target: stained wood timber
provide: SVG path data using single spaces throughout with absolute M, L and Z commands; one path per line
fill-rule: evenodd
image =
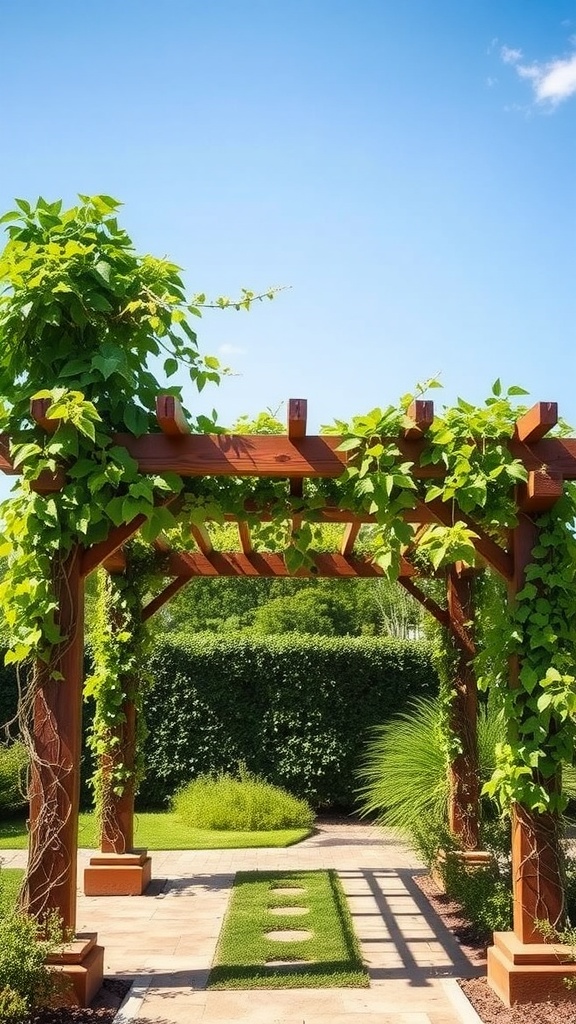
M 126 895 L 142 895 L 150 883 L 152 863 L 147 850 L 134 850 L 134 812 L 135 790 L 134 779 L 129 774 L 119 795 L 105 778 L 119 768 L 133 773 L 135 765 L 137 738 L 137 711 L 135 702 L 139 683 L 137 677 L 123 678 L 123 688 L 125 695 L 122 705 L 122 721 L 115 731 L 117 742 L 102 759 L 102 767 L 104 778 L 104 790 L 99 853 L 91 857 L 89 865 L 84 872 L 84 893 L 89 896 Z M 122 629 L 122 622 L 120 617 L 110 628 Z
M 342 556 L 347 556 L 351 555 L 361 527 L 361 523 L 348 523 L 345 529 L 340 552 Z
M 10 437 L 6 434 L 0 434 L 0 471 L 7 475 L 19 475 L 20 470 L 13 467 L 12 458 L 10 454 Z
M 538 513 L 548 511 L 563 495 L 564 485 L 562 476 L 554 471 L 548 472 L 543 469 L 539 471 L 530 471 L 525 485 L 521 485 L 518 489 L 518 504 L 520 509 L 525 512 Z
M 31 763 L 30 840 L 30 871 L 27 879 L 26 904 L 32 915 L 42 915 L 52 909 L 59 914 L 66 929 L 76 930 L 76 876 L 81 738 L 83 662 L 84 585 L 81 573 L 81 551 L 76 547 L 55 576 L 54 585 L 59 608 L 58 619 L 60 630 L 67 639 L 55 647 L 49 664 L 38 663 L 35 670 L 37 690 L 34 705 L 33 739 L 34 753 Z M 53 672 L 59 673 L 63 678 L 50 678 Z
M 150 618 L 162 607 L 181 589 L 189 582 L 190 575 L 178 576 L 174 579 L 154 598 L 142 609 L 142 620 L 146 621 Z
M 514 803 L 511 808 L 512 826 L 512 871 L 514 919 L 513 932 L 495 933 L 493 946 L 488 949 L 488 982 L 507 1005 L 529 1001 L 535 998 L 543 1000 L 560 994 L 562 979 L 576 974 L 576 964 L 559 964 L 557 956 L 550 962 L 550 946 L 546 944 L 536 922 L 546 921 L 558 928 L 563 924 L 565 911 L 562 863 L 558 817 L 551 814 L 539 814 Z M 530 564 L 532 551 L 538 540 L 538 528 L 534 520 L 522 513 L 512 534 L 514 575 L 509 587 L 509 599 L 513 605 L 517 593 L 524 587 L 526 567 Z M 521 664 L 516 656 L 509 659 L 509 686 L 518 687 Z M 552 789 L 560 784 L 560 779 L 554 778 L 547 783 Z
M 552 815 L 531 813 L 518 805 L 512 807 L 512 869 L 514 892 L 514 933 L 521 942 L 528 944 L 542 941 L 542 936 L 537 927 L 536 920 L 547 920 L 554 925 L 561 925 L 564 912 L 564 903 L 561 853 L 559 843 L 558 822 Z M 526 567 L 531 563 L 531 553 L 538 540 L 538 529 L 533 520 L 521 514 L 517 526 L 513 532 L 514 577 L 509 590 L 510 598 L 513 604 L 516 595 L 524 585 Z M 509 672 L 510 686 L 516 688 L 521 667 L 516 657 L 510 660 Z M 553 787 L 559 783 L 554 779 L 549 783 Z
M 171 554 L 168 559 L 168 567 L 171 574 L 189 578 L 195 576 L 203 576 L 213 578 L 218 576 L 279 577 L 287 577 L 291 576 L 281 555 L 277 554 L 253 552 L 249 555 L 233 552 L 228 553 L 212 551 L 209 556 L 198 553 L 179 552 Z M 295 575 L 301 577 L 371 578 L 383 576 L 384 572 L 368 558 L 346 557 L 336 554 L 315 553 L 313 557 L 313 565 L 311 569 L 303 568 L 297 571 Z M 401 565 L 401 575 L 412 576 L 417 572 L 404 558 Z
M 307 416 L 307 399 L 289 399 L 288 408 L 288 436 L 293 440 L 298 440 L 302 439 L 306 436 Z
M 38 399 L 31 399 L 30 404 L 30 413 L 35 422 L 47 433 L 52 434 L 56 431 L 59 425 L 60 421 L 57 419 L 48 418 L 47 412 L 52 404 L 52 399 L 48 398 L 42 398 Z
M 253 552 L 253 547 L 250 529 L 247 522 L 240 519 L 237 524 L 240 543 L 241 545 L 242 551 L 245 555 L 249 555 Z
M 334 506 L 327 506 L 313 510 L 313 521 L 338 524 L 354 523 L 359 525 L 375 523 L 377 517 L 365 512 L 357 513 Z M 413 509 L 405 509 L 400 513 L 405 522 L 419 524 L 429 524 L 439 522 L 438 516 L 422 502 Z M 270 522 L 275 517 L 268 506 L 258 506 L 255 502 L 247 501 L 243 504 L 247 515 L 257 515 L 261 522 Z M 237 514 L 225 514 L 224 519 L 229 522 L 237 522 Z
M 160 434 L 147 434 L 137 438 L 130 434 L 113 435 L 114 443 L 124 446 L 138 463 L 140 472 L 149 473 L 173 471 L 183 476 L 221 475 L 226 476 L 259 476 L 272 478 L 335 477 L 341 475 L 347 463 L 347 453 L 337 450 L 342 438 L 330 435 L 309 435 L 295 442 L 285 435 L 192 435 L 177 437 Z M 403 461 L 414 461 L 414 478 L 442 478 L 445 469 L 439 465 L 418 466 L 424 442 L 393 438 Z
M 47 470 L 43 470 L 35 480 L 30 483 L 31 490 L 39 494 L 45 494 L 56 493 L 62 490 L 66 482 L 66 475 L 64 470 L 57 470 L 54 474 Z
M 556 402 L 538 402 L 520 418 L 516 422 L 514 438 L 525 443 L 537 441 L 544 437 L 558 423 L 558 407 Z
M 406 439 L 413 440 L 419 439 L 427 431 L 434 421 L 434 406 L 432 401 L 417 399 L 412 402 L 408 408 L 406 416 L 413 421 L 413 425 L 404 429 L 404 436 Z
M 103 568 L 111 575 L 119 575 L 125 572 L 127 567 L 126 556 L 122 548 L 118 548 L 113 554 L 102 563 Z
M 146 521 L 146 517 L 140 514 L 128 523 L 112 528 L 106 539 L 84 550 L 82 557 L 82 575 L 87 576 L 95 569 L 114 556 L 117 550 L 131 538 Z
M 190 433 L 190 427 L 183 409 L 178 398 L 171 395 L 159 395 L 156 399 L 156 416 L 159 427 L 165 435 L 172 437 L 179 437 Z
M 210 555 L 213 550 L 213 545 L 208 531 L 205 526 L 194 524 L 191 527 L 191 532 L 200 551 L 205 555 Z
M 434 599 L 429 596 L 416 584 L 412 578 L 406 577 L 400 577 L 398 582 L 443 626 L 448 629 L 450 625 L 450 620 L 448 610 L 439 605 Z
M 185 435 L 147 434 L 137 438 L 129 433 L 113 434 L 113 443 L 124 446 L 138 462 L 140 472 L 151 473 L 174 471 L 183 476 L 218 475 L 265 476 L 274 478 L 335 477 L 340 475 L 347 463 L 347 453 L 337 451 L 341 438 L 329 435 L 307 436 L 297 443 L 284 436 L 244 435 Z M 576 479 L 576 438 L 544 438 L 529 444 L 513 439 L 507 443 L 513 458 L 519 458 L 528 470 L 546 469 L 560 473 L 567 480 Z M 425 448 L 425 441 L 402 438 L 391 438 L 399 450 L 399 460 L 414 462 L 414 479 L 441 479 L 445 472 L 442 464 L 419 466 L 419 458 Z M 19 470 L 14 468 L 9 450 L 9 436 L 0 433 L 0 471 L 10 475 L 18 475 Z
M 477 535 L 474 545 L 478 552 L 492 568 L 500 574 L 505 580 L 510 581 L 513 574 L 513 564 L 510 554 L 501 547 L 476 523 L 459 509 L 453 510 L 452 506 L 437 499 L 426 503 L 428 508 L 437 518 L 438 522 L 448 526 L 457 521 L 461 521 Z
M 288 405 L 288 437 L 293 441 L 300 440 L 306 436 L 307 417 L 307 401 L 304 399 L 290 399 Z M 290 495 L 294 497 L 302 497 L 303 493 L 303 479 L 290 479 Z
M 476 677 L 471 659 L 476 651 L 470 629 L 474 614 L 473 601 L 473 572 L 459 569 L 454 565 L 449 567 L 447 575 L 447 601 L 450 628 L 457 641 L 459 652 L 454 679 L 452 681 L 453 697 L 450 710 L 450 722 L 452 733 L 459 740 L 460 752 L 453 756 L 449 768 L 449 828 L 463 850 L 477 850 L 479 843 L 480 811 L 478 746 L 477 733 L 478 699 Z
M 146 521 L 146 516 L 139 514 L 128 523 L 112 528 L 106 539 L 83 550 L 82 561 L 82 574 L 86 576 L 113 556 L 138 530 Z M 180 495 L 173 495 L 161 500 L 157 505 L 168 508 L 175 514 L 182 508 L 183 500 Z
M 527 469 L 539 471 L 543 468 L 547 471 L 559 473 L 567 480 L 576 480 L 576 438 L 545 438 L 529 444 L 516 440 L 509 441 L 508 446 L 513 457 L 521 460 Z
M 84 602 L 84 583 L 80 569 L 81 551 L 76 547 L 54 574 L 55 597 L 58 602 L 58 623 L 65 640 L 54 648 L 49 663 L 38 662 L 35 667 L 35 692 L 33 715 L 33 754 L 30 771 L 30 816 L 29 867 L 22 899 L 27 911 L 42 920 L 47 913 L 54 913 L 74 938 L 57 956 L 58 963 L 55 969 L 68 976 L 74 988 L 76 999 L 83 1005 L 88 1005 L 102 984 L 104 947 L 96 945 L 96 933 L 76 935 L 76 898 L 82 709 Z

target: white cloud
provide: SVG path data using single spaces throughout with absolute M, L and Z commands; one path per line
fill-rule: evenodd
M 537 73 L 533 78 L 536 97 L 539 102 L 549 101 L 555 105 L 568 98 L 576 93 L 576 52 L 571 57 L 554 61 L 542 67 L 537 68 Z
M 497 84 L 498 79 L 494 77 L 490 76 L 489 75 L 486 79 L 486 85 L 490 88 Z
M 521 50 L 512 48 L 505 45 L 502 45 L 500 52 L 501 58 L 505 64 L 506 63 L 516 64 L 521 60 L 523 55 Z
M 243 348 L 229 343 L 225 343 L 220 345 L 218 351 L 223 355 L 240 355 L 245 354 L 246 350 Z
M 536 102 L 554 107 L 563 101 L 576 94 L 576 52 L 564 58 L 559 58 L 546 62 L 534 62 L 530 64 L 521 63 L 523 56 L 521 51 L 504 46 L 500 50 L 502 62 L 514 65 L 518 76 L 531 82 Z

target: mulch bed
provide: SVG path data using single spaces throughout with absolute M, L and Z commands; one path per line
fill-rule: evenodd
M 506 1008 L 500 999 L 488 986 L 484 976 L 460 981 L 460 986 L 484 1024 L 576 1024 L 576 1000 L 571 998 L 543 1003 L 529 1003 L 516 1007 Z M 467 958 L 476 966 L 486 965 L 486 950 L 491 941 L 491 935 L 475 929 L 463 915 L 459 905 L 441 892 L 429 876 L 416 876 L 414 880 L 425 895 L 436 913 L 457 938 Z
M 114 978 L 107 978 L 90 1006 L 86 1008 L 74 1007 L 46 1008 L 35 1012 L 30 1019 L 30 1024 L 112 1024 L 120 1005 L 131 986 L 129 982 Z

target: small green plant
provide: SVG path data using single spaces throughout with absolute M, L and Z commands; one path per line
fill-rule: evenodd
M 23 744 L 18 742 L 5 746 L 0 746 L 0 810 L 6 813 L 11 813 L 20 809 L 25 806 L 26 802 L 25 790 L 26 786 L 26 772 L 28 761 L 27 753 Z
M 17 883 L 21 880 L 22 872 L 10 871 L 0 871 L 0 1024 L 22 1024 L 30 1019 L 32 1009 L 53 1004 L 56 997 L 62 994 L 62 977 L 50 971 L 46 964 L 47 956 L 61 947 L 65 937 L 59 919 L 54 915 L 47 916 L 40 933 L 37 921 L 16 909 Z
M 446 892 L 461 905 L 465 915 L 481 932 L 506 931 L 512 927 L 513 898 L 509 865 L 499 870 L 495 867 L 470 869 L 455 858 L 448 856 L 444 875 Z
M 173 798 L 174 810 L 187 825 L 198 828 L 224 830 L 271 830 L 300 827 L 311 827 L 314 819 L 313 811 L 306 801 L 296 798 L 284 790 L 249 772 L 241 765 L 238 779 L 226 773 L 215 776 L 201 776 L 190 783 Z

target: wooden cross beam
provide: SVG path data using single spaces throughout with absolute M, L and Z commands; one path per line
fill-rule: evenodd
M 154 598 L 142 609 L 142 621 L 146 621 L 158 611 L 163 606 L 181 589 L 189 582 L 190 576 L 177 576 Z
M 384 571 L 367 558 L 344 556 L 338 554 L 316 553 L 312 556 L 313 565 L 309 568 L 302 568 L 292 575 L 288 570 L 282 555 L 274 553 L 259 553 L 253 552 L 249 555 L 237 552 L 220 552 L 212 551 L 209 557 L 201 553 L 175 552 L 169 556 L 168 567 L 170 574 L 190 578 L 194 576 L 215 577 L 221 576 L 232 577 L 236 576 L 253 577 L 288 577 L 292 576 L 316 578 L 321 577 L 350 579 L 355 578 L 373 578 L 385 575 Z M 416 570 L 403 558 L 401 565 L 402 576 L 415 576 Z
M 411 420 L 413 425 L 405 428 L 404 433 L 404 437 L 409 440 L 415 440 L 420 439 L 433 423 L 434 419 L 434 406 L 432 401 L 419 399 L 413 401 L 408 408 L 406 415 Z
M 60 421 L 57 419 L 47 417 L 48 410 L 52 404 L 51 398 L 42 398 L 40 399 L 31 399 L 30 404 L 30 413 L 35 422 L 44 430 L 49 434 L 53 434 L 58 428 Z
M 517 420 L 513 439 L 526 443 L 532 443 L 544 437 L 558 422 L 558 407 L 556 402 L 538 402 L 522 416 Z
M 164 435 L 171 437 L 179 437 L 190 433 L 190 427 L 183 409 L 179 400 L 175 396 L 162 394 L 156 397 L 156 416 L 158 424 Z

